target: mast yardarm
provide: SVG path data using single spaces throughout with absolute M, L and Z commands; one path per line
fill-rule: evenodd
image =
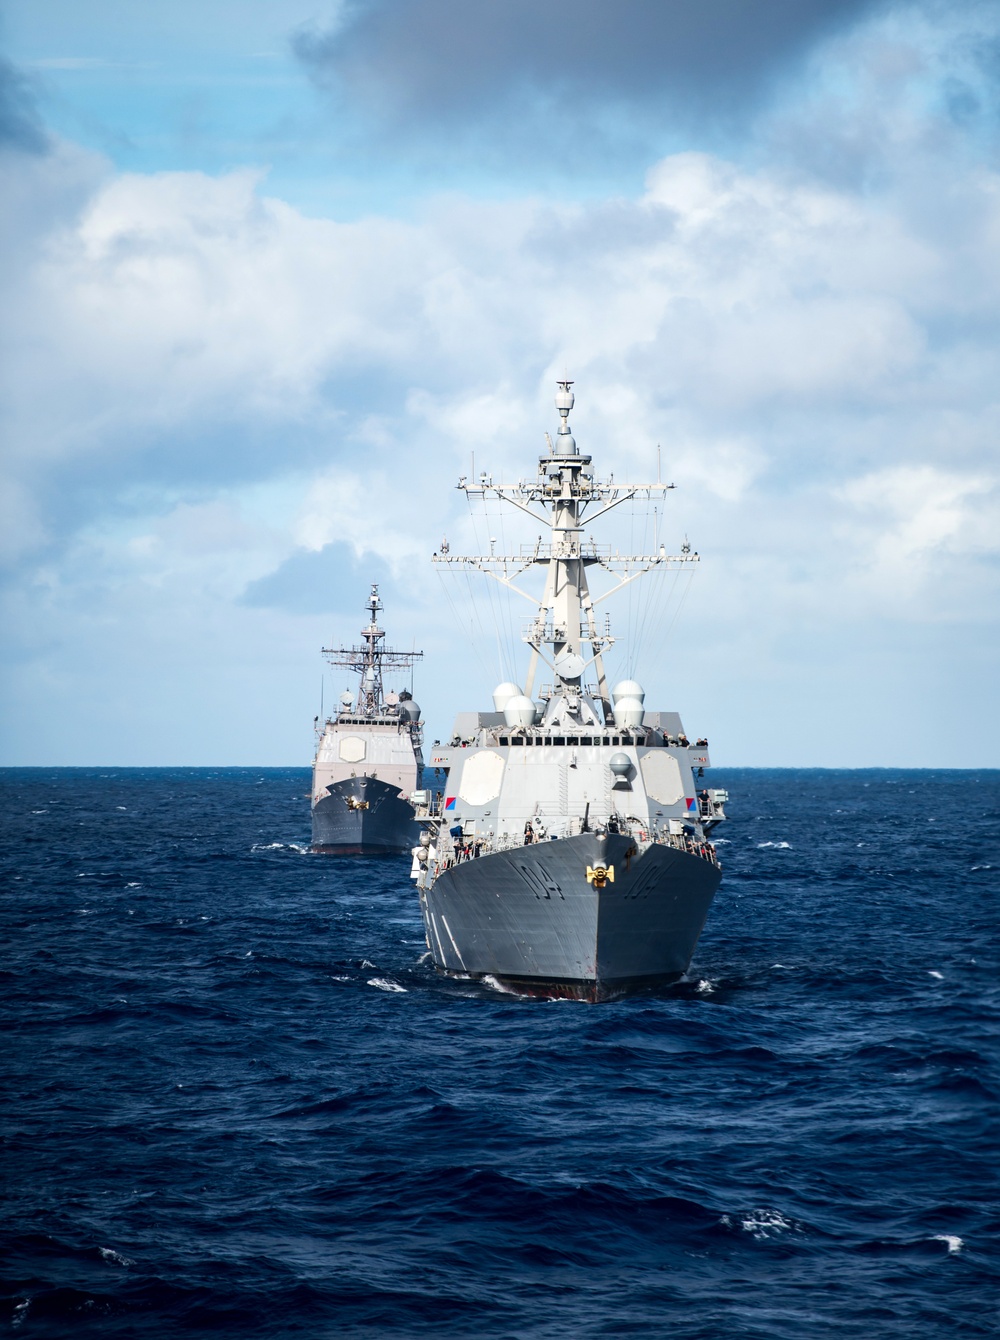
M 358 716 L 375 717 L 384 715 L 385 707 L 383 684 L 383 672 L 409 668 L 424 654 L 418 651 L 402 652 L 387 648 L 383 645 L 385 634 L 378 624 L 377 614 L 383 608 L 379 596 L 378 584 L 373 584 L 368 600 L 369 622 L 361 631 L 364 645 L 335 649 L 322 648 L 323 654 L 327 656 L 331 665 L 348 667 L 360 675 L 360 684 L 355 711 Z
M 524 692 L 533 698 L 540 661 L 550 668 L 555 679 L 544 720 L 606 723 L 613 717 L 603 662 L 603 651 L 615 642 L 607 624 L 599 629 L 595 607 L 653 568 L 688 566 L 699 561 L 697 553 L 667 554 L 662 544 L 656 554 L 624 554 L 582 538 L 584 519 L 588 526 L 630 498 L 661 496 L 674 484 L 615 485 L 613 478 L 598 480 L 591 470 L 592 458 L 580 453 L 567 420 L 575 402 L 571 380 L 561 380 L 555 402 L 561 420 L 554 445 L 546 433 L 547 451 L 540 456 L 537 477 L 511 486 L 497 485 L 485 471 L 477 481 L 462 477 L 457 487 L 471 497 L 494 498 L 514 506 L 549 528 L 549 542 L 521 547 L 519 554 L 453 555 L 441 551 L 432 561 L 476 568 L 534 604 L 537 598 L 519 587 L 518 580 L 531 566 L 546 567 L 545 589 L 535 615 L 522 636 L 532 650 Z M 618 578 L 614 586 L 594 599 L 589 592 L 587 569 L 595 564 Z M 592 665 L 597 679 L 596 695 L 586 690 L 583 677 Z

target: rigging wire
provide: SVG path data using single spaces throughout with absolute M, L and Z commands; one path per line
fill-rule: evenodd
M 624 657 L 626 678 L 633 678 L 647 654 L 654 663 L 658 663 L 678 621 L 693 584 L 694 569 L 687 569 L 687 581 L 680 587 L 684 569 L 657 566 L 627 587 L 627 643 Z M 501 582 L 502 591 L 493 591 L 494 578 L 487 576 L 487 598 L 492 626 L 492 635 L 484 622 L 483 604 L 469 568 L 463 569 L 468 597 L 470 637 L 476 657 L 488 675 L 492 669 L 500 679 L 518 683 L 519 619 L 513 607 L 513 591 Z M 629 555 L 642 556 L 649 546 L 651 524 L 654 549 L 659 542 L 659 509 L 643 507 L 641 537 L 637 545 L 636 497 L 629 499 Z M 495 519 L 491 514 L 489 498 L 483 493 L 483 518 L 489 530 L 497 529 L 504 557 L 508 554 L 507 531 L 503 500 L 498 498 Z M 441 569 L 436 569 L 456 623 L 463 626 L 465 622 Z M 471 498 L 466 495 L 475 542 L 480 552 L 486 553 Z M 486 648 L 491 647 L 492 668 L 485 654 Z M 509 575 L 506 563 L 502 569 L 504 578 Z M 641 580 L 644 590 L 637 589 Z
M 506 629 L 512 681 L 517 682 L 516 675 L 518 661 L 519 639 L 516 635 L 516 627 L 518 620 L 513 608 L 513 593 L 509 587 L 504 587 L 506 624 Z M 506 533 L 505 510 L 501 501 L 498 505 L 498 514 L 500 538 L 504 554 L 509 553 Z
M 504 660 L 499 633 L 499 627 L 492 578 L 487 578 L 486 587 L 490 613 L 493 625 L 497 659 L 495 663 L 499 681 L 503 679 L 505 673 Z M 482 553 L 482 543 L 471 498 L 466 495 L 477 549 Z M 467 568 L 465 572 L 470 600 L 479 614 L 479 602 L 474 599 L 470 573 Z M 479 615 L 485 639 L 487 636 L 486 630 Z
M 648 575 L 650 579 L 645 584 L 645 591 L 639 593 L 642 604 L 641 623 L 638 634 L 635 660 L 638 665 L 640 656 L 644 653 L 654 629 L 664 593 L 664 583 L 661 579 L 665 576 L 665 570 L 657 566 Z M 658 538 L 657 527 L 657 511 L 653 508 L 653 549 L 657 547 Z
M 503 642 L 502 646 L 504 665 L 504 676 L 507 680 L 516 682 L 517 661 L 513 633 L 513 614 L 511 606 L 512 591 L 506 585 L 496 592 L 498 615 L 497 636 L 499 645 L 502 633 Z M 504 519 L 504 506 L 502 500 L 498 499 L 496 510 L 496 529 L 499 533 L 499 538 L 502 554 L 507 555 L 506 529 Z M 494 529 L 493 519 L 490 514 L 489 507 L 484 497 L 484 510 L 490 531 Z M 509 575 L 505 564 L 503 574 L 505 578 Z
M 631 666 L 630 655 L 634 640 L 635 627 L 634 622 L 634 594 L 633 587 L 631 583 L 628 588 L 628 609 L 626 625 L 627 633 L 627 638 L 625 662 L 626 666 L 626 678 L 631 676 Z M 629 553 L 635 553 L 635 499 L 633 495 L 629 503 L 630 518 L 629 537 Z
M 435 564 L 434 569 L 452 615 L 453 627 L 464 629 L 468 623 L 468 640 L 474 655 L 488 680 L 491 668 L 484 656 L 481 640 L 476 634 L 474 618 L 466 619 L 453 595 L 449 578 L 452 569 L 448 569 L 448 574 Z

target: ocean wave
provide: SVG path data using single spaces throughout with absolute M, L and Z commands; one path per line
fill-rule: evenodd
M 937 1340 L 993 1333 L 992 1202 L 983 1191 L 995 1161 L 997 952 L 991 881 L 967 879 L 970 864 L 997 863 L 1000 776 L 911 775 L 886 798 L 882 777 L 807 772 L 733 774 L 728 864 L 688 975 L 677 984 L 598 1006 L 567 1000 L 568 1009 L 525 1008 L 498 984 L 438 976 L 419 942 L 419 905 L 404 861 L 300 860 L 296 844 L 269 845 L 266 833 L 308 831 L 308 770 L 129 773 L 127 789 L 79 772 L 14 779 L 3 868 L 6 1161 L 2 1322 L 17 1337 L 111 1340 L 207 1334 L 230 1340 L 296 1333 L 457 1340 L 480 1334 L 539 1337 L 743 1333 L 794 1340 L 821 1330 Z M 29 811 L 51 802 L 61 821 L 58 845 Z M 119 793 L 144 820 L 120 825 Z M 788 849 L 758 849 L 784 829 Z M 943 820 L 962 812 L 961 833 Z
M 126 1267 L 136 1264 L 134 1260 L 125 1256 L 110 1248 L 103 1247 L 99 1247 L 98 1250 L 102 1259 L 107 1262 Z
M 932 1241 L 939 1241 L 945 1243 L 949 1254 L 953 1253 L 957 1253 L 963 1249 L 964 1245 L 962 1238 L 956 1235 L 940 1234 L 936 1234 L 932 1236 Z
M 733 1214 L 724 1214 L 718 1222 L 725 1228 L 738 1227 L 741 1231 L 750 1234 L 756 1241 L 767 1241 L 791 1232 L 800 1233 L 804 1230 L 800 1223 L 788 1218 L 779 1211 L 772 1209 L 757 1209 L 752 1211 Z

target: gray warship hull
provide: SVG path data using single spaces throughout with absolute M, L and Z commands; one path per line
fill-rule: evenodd
M 416 832 L 413 807 L 401 798 L 400 788 L 371 777 L 360 776 L 339 781 L 328 786 L 326 794 L 312 808 L 312 851 L 335 855 L 380 855 L 410 853 Z
M 655 842 L 640 852 L 629 836 L 588 833 L 501 851 L 446 867 L 421 895 L 427 939 L 435 964 L 446 973 L 490 978 L 521 994 L 599 1001 L 679 979 L 687 970 L 721 876 L 718 866 L 696 854 Z M 597 868 L 614 872 L 603 881 L 587 877 Z

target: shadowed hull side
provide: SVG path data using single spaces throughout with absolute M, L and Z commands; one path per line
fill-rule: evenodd
M 688 967 L 721 876 L 718 868 L 700 857 L 657 843 L 639 855 L 628 836 L 584 834 L 499 852 L 447 868 L 421 898 L 428 941 L 435 964 L 448 973 L 490 978 L 520 994 L 599 1001 L 680 978 Z M 613 866 L 615 877 L 599 889 L 587 880 L 587 867 Z
M 414 844 L 416 833 L 413 807 L 401 798 L 401 789 L 370 777 L 359 776 L 335 783 L 328 787 L 328 792 L 312 809 L 312 850 L 321 854 L 350 855 L 408 854 Z

